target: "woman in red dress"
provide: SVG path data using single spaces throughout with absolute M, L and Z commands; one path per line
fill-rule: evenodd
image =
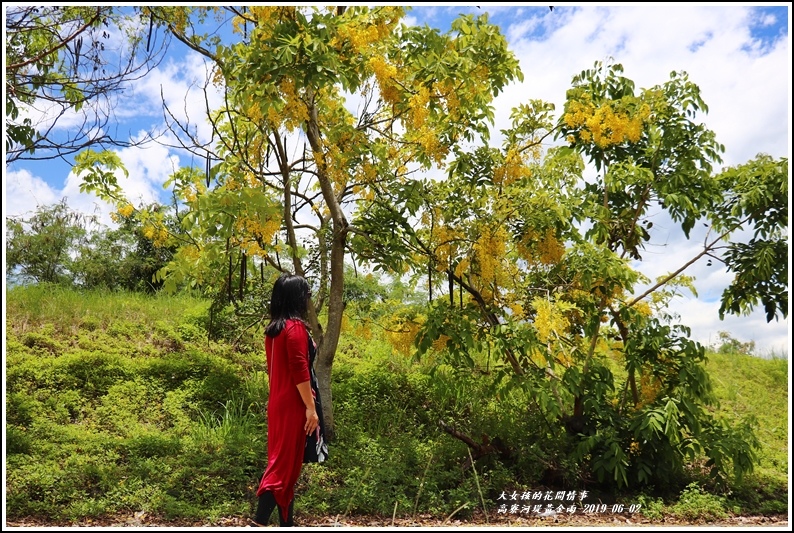
M 308 345 L 310 341 L 305 320 L 310 293 L 309 286 L 304 277 L 283 273 L 274 284 L 270 306 L 270 321 L 265 331 L 265 347 L 270 389 L 267 408 L 268 425 L 267 446 L 268 463 L 257 492 L 258 505 L 254 521 L 259 526 L 266 526 L 274 508 L 278 508 L 280 526 L 293 526 L 294 487 L 301 472 L 306 435 L 317 429 L 319 421 L 310 384 Z

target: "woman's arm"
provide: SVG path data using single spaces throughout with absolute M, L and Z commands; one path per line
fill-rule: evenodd
M 319 418 L 316 409 L 314 399 L 311 388 L 310 381 L 305 381 L 296 385 L 306 409 L 306 421 L 304 427 L 307 435 L 313 432 L 317 427 L 319 423 Z

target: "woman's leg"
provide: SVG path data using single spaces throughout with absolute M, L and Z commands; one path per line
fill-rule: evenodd
M 294 497 L 293 498 L 289 505 L 287 512 L 287 520 L 285 521 L 283 516 L 281 507 L 279 507 L 279 525 L 282 527 L 293 527 L 294 525 L 293 517 Z
M 273 493 L 270 491 L 266 491 L 258 498 L 258 504 L 254 520 L 258 524 L 264 526 L 268 525 L 273 509 L 277 506 Z

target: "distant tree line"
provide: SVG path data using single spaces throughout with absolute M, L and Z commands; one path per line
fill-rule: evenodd
M 90 216 L 70 209 L 65 198 L 56 204 L 38 207 L 33 215 L 8 217 L 6 221 L 6 280 L 9 285 L 29 283 L 51 283 L 66 286 L 93 289 L 123 290 L 152 293 L 161 288 L 162 282 L 153 280 L 154 273 L 170 261 L 174 251 L 174 246 L 157 246 L 146 234 L 146 229 L 141 223 L 137 211 L 126 216 L 120 212 L 114 214 L 119 227 L 111 228 L 100 223 L 96 216 Z M 145 209 L 151 211 L 164 211 L 164 206 L 153 204 Z

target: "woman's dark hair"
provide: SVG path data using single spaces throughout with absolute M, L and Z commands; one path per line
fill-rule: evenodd
M 308 301 L 310 297 L 310 289 L 307 281 L 302 276 L 284 273 L 276 281 L 273 288 L 270 305 L 270 321 L 265 330 L 266 335 L 272 338 L 277 336 L 283 329 L 287 319 L 297 319 L 305 322 L 306 318 Z

